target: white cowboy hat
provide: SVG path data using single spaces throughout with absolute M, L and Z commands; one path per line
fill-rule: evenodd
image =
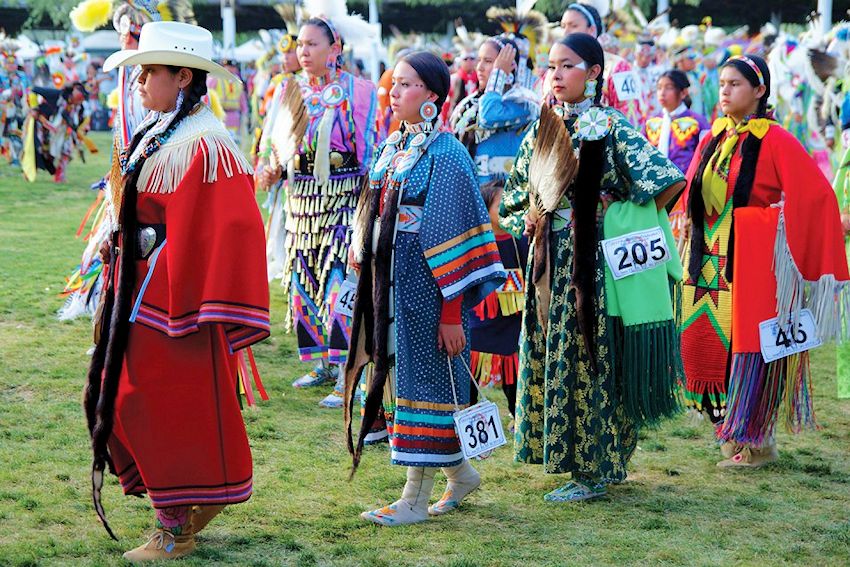
M 205 28 L 181 22 L 163 21 L 146 23 L 142 27 L 137 49 L 121 50 L 110 55 L 103 64 L 103 71 L 108 72 L 119 66 L 148 65 L 159 64 L 203 70 L 224 80 L 236 82 L 240 79 L 212 60 L 213 50 L 213 35 Z

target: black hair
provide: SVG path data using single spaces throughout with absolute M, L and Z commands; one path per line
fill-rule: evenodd
M 302 27 L 310 25 L 315 26 L 323 30 L 328 40 L 330 45 L 334 45 L 336 43 L 337 39 L 333 31 L 326 20 L 316 17 L 311 17 L 303 23 Z M 340 35 L 339 39 L 340 47 L 341 49 L 343 46 L 343 41 Z
M 498 52 L 506 45 L 511 45 L 515 50 L 515 56 L 514 61 L 518 68 L 520 57 L 520 51 L 519 46 L 515 40 L 505 34 L 500 34 L 500 35 L 488 37 L 485 41 L 485 43 L 492 43 Z
M 494 201 L 503 190 L 504 188 L 504 181 L 498 180 L 492 180 L 480 185 L 480 191 L 482 198 L 487 209 L 489 210 Z
M 686 74 L 682 71 L 678 69 L 669 69 L 660 75 L 658 80 L 665 78 L 670 80 L 679 93 L 687 89 L 691 86 L 690 82 Z M 690 109 L 692 102 L 690 96 L 686 95 L 684 99 L 685 105 Z
M 412 67 L 428 89 L 437 95 L 437 99 L 435 103 L 438 108 L 442 107 L 449 92 L 451 78 L 448 66 L 441 58 L 428 51 L 417 51 L 404 56 L 401 60 L 408 64 Z
M 597 64 L 600 68 L 600 72 L 596 79 L 596 93 L 594 97 L 594 103 L 598 104 L 601 100 L 603 87 L 603 78 L 602 76 L 605 65 L 604 56 L 604 51 L 596 38 L 591 35 L 584 33 L 570 33 L 563 38 L 558 42 L 567 47 L 573 51 L 584 61 L 588 64 L 588 68 Z
M 702 178 L 709 161 L 723 138 L 722 131 L 717 136 L 713 137 L 704 150 L 689 190 L 688 213 L 692 221 L 692 229 L 688 275 L 692 281 L 697 281 L 701 271 L 704 248 L 704 228 L 705 206 L 702 196 Z M 741 163 L 733 191 L 733 209 L 748 205 L 753 185 L 762 142 L 762 138 L 752 135 L 747 135 L 741 146 Z M 751 55 L 747 57 L 759 68 L 764 78 L 765 93 L 760 100 L 756 114 L 758 118 L 766 117 L 768 110 L 767 100 L 770 93 L 770 77 L 767 65 L 761 57 Z M 720 67 L 732 66 L 740 72 L 754 88 L 761 84 L 758 77 L 749 64 L 739 59 L 731 58 Z M 728 282 L 732 282 L 734 274 L 734 259 L 735 225 L 733 221 L 729 235 L 725 275 Z
M 659 75 L 659 80 L 662 78 L 666 78 L 670 80 L 676 88 L 680 92 L 690 87 L 691 85 L 687 76 L 683 71 L 676 69 L 670 69 Z
M 764 59 L 755 55 L 745 56 L 757 66 L 761 73 L 763 78 L 765 89 L 764 95 L 760 98 L 756 113 L 757 117 L 766 117 L 768 109 L 768 101 L 771 91 L 771 79 L 768 66 Z M 740 58 L 733 57 L 728 59 L 721 65 L 721 69 L 727 67 L 732 67 L 739 71 L 753 87 L 758 87 L 761 83 L 758 76 L 749 64 Z
M 78 81 L 68 85 L 66 85 L 61 91 L 61 97 L 67 101 L 69 101 L 75 90 L 79 89 L 85 98 L 88 98 L 89 94 L 88 90 L 84 83 Z
M 587 20 L 587 15 L 581 10 L 583 9 L 590 13 L 593 21 L 588 21 L 588 24 L 594 26 L 596 30 L 596 38 L 603 32 L 603 25 L 601 16 L 597 9 L 592 5 L 579 2 L 574 2 L 566 7 L 567 11 L 571 10 L 580 13 Z M 575 7 L 574 4 L 579 4 L 582 9 Z
M 201 100 L 203 96 L 207 94 L 207 71 L 191 68 L 188 69 L 192 72 L 192 79 L 190 83 L 184 91 L 184 99 L 180 110 L 172 121 L 171 126 L 175 125 L 192 111 Z M 173 74 L 178 73 L 182 67 L 167 65 L 166 68 Z

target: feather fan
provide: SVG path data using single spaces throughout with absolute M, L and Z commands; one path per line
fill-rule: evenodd
M 532 269 L 532 277 L 537 298 L 537 316 L 546 334 L 546 324 L 551 298 L 551 291 L 549 283 L 549 252 L 548 237 L 552 213 L 556 210 L 567 189 L 577 175 L 579 162 L 572 148 L 572 142 L 563 120 L 549 106 L 544 105 L 541 110 L 539 126 L 531 160 L 529 164 L 530 216 L 537 221 L 533 242 L 534 252 L 534 263 Z
M 564 121 L 549 107 L 544 105 L 541 111 L 538 133 L 529 167 L 529 183 L 533 197 L 532 207 L 537 209 L 539 215 L 554 212 L 565 193 L 567 188 L 572 182 L 578 170 L 578 160 L 573 152 L 571 139 Z
M 839 66 L 839 60 L 826 52 L 818 49 L 810 49 L 808 53 L 812 67 L 814 72 L 821 81 L 826 81 L 829 77 L 833 76 L 837 73 Z
M 286 85 L 281 105 L 273 127 L 272 140 L 273 153 L 278 165 L 282 166 L 286 165 L 299 149 L 306 131 L 308 123 L 308 117 L 300 87 L 297 81 L 291 79 Z

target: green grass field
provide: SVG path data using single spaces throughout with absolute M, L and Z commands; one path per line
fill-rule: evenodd
M 798 436 L 779 434 L 780 461 L 759 471 L 722 471 L 714 466 L 719 457 L 710 426 L 684 416 L 642 436 L 626 484 L 613 487 L 605 499 L 585 504 L 555 505 L 544 503 L 541 496 L 566 480 L 545 474 L 538 468 L 513 464 L 511 450 L 503 447 L 494 457 L 477 465 L 483 476 L 483 486 L 456 514 L 404 528 L 379 528 L 360 521 L 359 512 L 396 500 L 403 484 L 404 469 L 389 466 L 386 447 L 368 449 L 355 480 L 347 481 L 349 459 L 344 447 L 341 411 L 321 410 L 316 404 L 326 391 L 295 391 L 289 383 L 307 367 L 296 361 L 293 336 L 283 334 L 285 303 L 279 286 L 272 285 L 273 337 L 254 348 L 271 400 L 244 412 L 254 454 L 256 491 L 250 501 L 225 511 L 199 538 L 198 550 L 184 565 L 449 565 L 453 566 L 566 565 L 850 565 L 850 399 L 840 403 L 835 399 L 834 351 L 825 347 L 814 355 L 816 411 L 822 429 Z M 82 246 L 73 233 L 94 196 L 87 186 L 106 170 L 107 157 L 102 153 L 83 164 L 78 160 L 71 163 L 66 184 L 56 186 L 43 171 L 38 183 L 28 184 L 4 163 L 0 167 L 0 533 L 0 565 L 121 565 L 121 552 L 140 544 L 153 523 L 147 500 L 123 497 L 114 477 L 104 487 L 104 504 L 120 542 L 110 540 L 99 524 L 90 501 L 90 450 L 80 403 L 91 337 L 89 320 L 60 323 L 55 316 L 64 277 L 78 260 Z M 106 135 L 95 136 L 101 148 L 109 146 Z M 491 398 L 503 401 L 501 392 L 494 391 Z M 439 474 L 435 499 L 443 487 Z

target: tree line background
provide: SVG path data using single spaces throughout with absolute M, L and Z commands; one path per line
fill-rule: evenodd
M 489 6 L 513 6 L 513 0 L 378 0 L 385 36 L 390 33 L 391 25 L 404 32 L 445 33 L 456 18 L 462 18 L 469 29 L 495 34 L 497 27 L 486 19 L 485 12 Z M 804 24 L 807 16 L 816 8 L 816 0 L 671 0 L 671 20 L 682 26 L 699 23 L 704 16 L 711 16 L 715 25 L 731 28 L 749 24 L 751 30 L 757 30 L 766 22 L 776 18 L 785 23 Z M 12 34 L 28 28 L 48 28 L 67 29 L 70 25 L 68 13 L 80 0 L 0 0 L 0 27 Z M 238 30 L 242 32 L 279 26 L 284 26 L 268 0 L 251 0 L 241 3 L 237 0 L 236 16 Z M 212 30 L 221 30 L 218 0 L 204 0 L 193 2 L 199 24 Z M 571 0 L 538 0 L 537 8 L 545 13 L 551 21 L 557 21 Z M 833 0 L 833 22 L 846 19 L 850 0 Z M 368 15 L 368 0 L 348 0 L 350 11 Z M 646 14 L 655 13 L 658 3 L 653 0 L 636 0 Z

